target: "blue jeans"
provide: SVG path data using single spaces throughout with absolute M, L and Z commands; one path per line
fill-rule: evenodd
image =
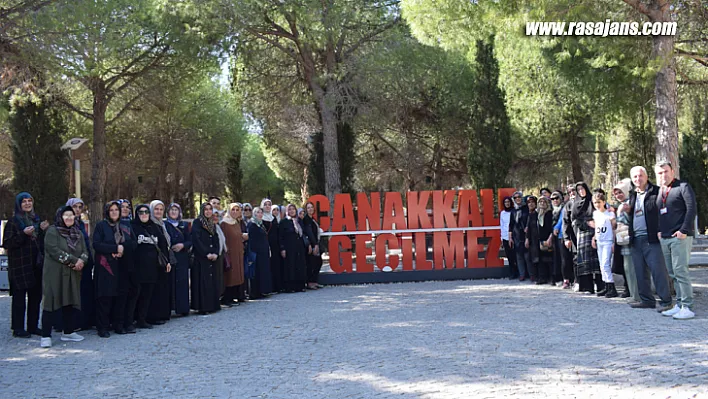
M 689 308 L 693 308 L 693 293 L 688 266 L 692 249 L 693 237 L 689 236 L 682 240 L 675 237 L 666 239 L 661 239 L 661 245 L 669 275 L 674 282 L 674 286 L 676 290 L 677 302 L 678 306 L 685 306 Z
M 657 294 L 660 299 L 660 306 L 666 306 L 671 305 L 672 301 L 669 286 L 669 279 L 664 257 L 660 243 L 650 243 L 647 236 L 638 236 L 633 238 L 632 245 L 632 260 L 634 264 L 636 274 L 639 296 L 642 302 L 654 306 L 656 305 L 656 300 L 652 293 L 650 278 L 653 279 Z
M 518 268 L 519 273 L 519 277 L 525 277 L 529 276 L 531 264 L 529 258 L 529 254 L 525 250 L 521 251 L 523 252 L 515 251 L 516 255 L 516 261 Z

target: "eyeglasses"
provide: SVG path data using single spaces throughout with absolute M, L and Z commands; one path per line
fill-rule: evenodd
M 145 215 L 149 214 L 149 211 L 147 210 L 141 210 L 136 212 L 138 213 L 136 214 L 145 214 Z
M 514 196 L 516 197 L 513 197 L 513 199 L 519 199 L 522 197 L 518 196 Z
M 560 198 L 558 197 L 551 197 L 551 200 L 560 200 Z
M 62 215 L 62 218 L 66 220 L 71 220 L 75 218 L 75 215 Z

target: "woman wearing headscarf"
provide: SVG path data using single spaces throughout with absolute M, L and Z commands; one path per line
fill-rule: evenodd
M 543 196 L 538 199 L 537 222 L 538 243 L 539 249 L 538 276 L 537 284 L 545 284 L 549 283 L 554 284 L 551 275 L 553 260 L 553 220 L 551 204 L 549 198 Z
M 509 271 L 509 279 L 511 280 L 519 278 L 519 273 L 516 262 L 516 255 L 510 243 L 509 236 L 510 232 L 509 230 L 512 211 L 514 208 L 511 197 L 508 196 L 504 198 L 502 203 L 503 207 L 499 217 L 502 242 L 505 254 L 508 261 Z
M 531 281 L 538 283 L 539 279 L 539 268 L 540 256 L 538 222 L 537 201 L 537 197 L 530 195 L 525 200 L 528 211 L 528 215 L 526 225 L 526 236 L 524 245 L 527 252 L 529 262 L 527 265 Z
M 576 191 L 576 197 L 572 205 L 570 219 L 573 231 L 576 237 L 577 259 L 577 267 L 575 271 L 576 279 L 579 285 L 579 292 L 594 293 L 596 284 L 598 292 L 604 289 L 604 284 L 601 279 L 600 266 L 597 252 L 592 246 L 592 239 L 595 231 L 592 223 L 594 207 L 592 204 L 592 194 L 588 186 L 585 182 L 578 182 L 575 187 Z
M 272 208 L 271 213 L 275 221 L 280 222 L 281 218 L 281 215 L 280 206 L 276 205 L 272 205 Z
M 564 244 L 564 238 L 562 229 L 563 219 L 565 213 L 564 194 L 556 189 L 551 195 L 551 200 L 553 220 L 553 246 L 553 251 L 554 261 L 553 266 L 553 281 L 563 281 L 562 289 L 571 289 L 571 284 L 574 280 L 573 267 L 573 256 L 571 251 Z
M 126 222 L 131 222 L 133 217 L 132 212 L 132 205 L 130 201 L 126 199 L 119 199 L 118 202 L 121 208 L 121 221 Z
M 170 271 L 160 269 L 158 272 L 158 278 L 155 285 L 152 298 L 146 319 L 149 324 L 158 325 L 164 324 L 171 318 L 173 292 L 172 294 L 172 276 Z M 150 203 L 151 220 L 160 230 L 162 234 L 160 239 L 166 241 L 168 250 L 165 254 L 168 258 L 171 265 L 175 265 L 176 261 L 175 257 L 171 250 L 172 244 L 163 219 L 165 215 L 165 206 L 163 202 L 159 200 L 155 200 Z
M 165 223 L 166 230 L 170 238 L 171 248 L 175 258 L 175 262 L 174 267 L 171 273 L 171 283 L 173 295 L 173 306 L 175 313 L 184 316 L 188 315 L 190 310 L 189 295 L 189 251 L 192 247 L 191 236 L 188 225 L 182 219 L 182 210 L 179 204 L 175 203 L 171 203 L 168 208 L 167 223 Z
M 244 241 L 247 237 L 247 234 L 241 230 L 241 203 L 231 203 L 228 207 L 221 223 L 221 228 L 225 237 L 228 250 L 225 256 L 225 260 L 228 265 L 224 273 L 224 291 L 221 304 L 231 308 L 235 301 L 237 305 L 244 301 L 246 296 L 246 283 L 244 275 Z
M 89 236 L 81 217 L 85 209 L 85 203 L 79 198 L 70 198 L 65 205 L 72 207 L 76 218 L 76 223 L 84 238 L 84 242 L 89 254 L 88 260 L 82 269 L 81 290 L 81 309 L 74 312 L 76 319 L 74 326 L 85 330 L 89 330 L 94 326 L 96 321 L 95 306 L 95 287 L 93 279 L 94 269 L 94 265 Z M 61 317 L 58 318 L 57 324 L 61 323 Z
M 307 288 L 314 290 L 320 288 L 318 281 L 319 274 L 322 266 L 322 256 L 320 250 L 320 229 L 319 225 L 315 219 L 315 205 L 311 202 L 307 202 L 305 206 L 305 215 L 303 219 L 303 232 L 308 238 L 309 247 L 306 252 L 307 276 Z
M 260 299 L 272 292 L 272 281 L 270 265 L 270 247 L 267 232 L 263 222 L 263 212 L 261 208 L 257 207 L 253 209 L 253 215 L 251 222 L 248 226 L 249 249 L 256 254 L 253 277 L 250 281 L 250 299 Z
M 284 260 L 284 270 L 285 288 L 286 292 L 299 292 L 305 290 L 306 274 L 307 269 L 305 256 L 306 252 L 303 236 L 303 228 L 297 215 L 298 211 L 294 204 L 289 204 L 287 208 L 287 218 L 281 221 L 280 230 L 279 228 L 280 237 L 281 255 Z
M 14 337 L 29 338 L 33 332 L 39 336 L 40 330 L 38 329 L 40 304 L 42 297 L 42 278 L 44 234 L 49 225 L 47 221 L 40 222 L 40 218 L 34 213 L 34 201 L 31 195 L 25 191 L 16 196 L 15 203 L 14 216 L 7 221 L 4 228 L 2 246 L 7 251 L 8 261 L 8 277 L 12 299 L 11 310 L 11 326 Z M 25 329 L 25 314 L 27 319 L 27 329 Z
M 191 233 L 194 257 L 194 263 L 191 269 L 191 308 L 203 314 L 220 310 L 220 295 L 221 287 L 217 280 L 216 269 L 216 262 L 219 256 L 220 246 L 219 238 L 213 220 L 213 206 L 207 202 L 201 205 L 200 215 L 193 221 Z
M 120 221 L 121 213 L 120 206 L 117 201 L 107 203 L 104 209 L 104 220 L 97 224 L 93 236 L 93 245 L 95 252 L 95 258 L 97 266 L 95 270 L 96 300 L 96 323 L 99 337 L 106 338 L 110 336 L 109 330 L 111 312 L 113 309 L 113 326 L 117 334 L 127 334 L 126 327 L 132 324 L 132 318 L 126 314 L 125 304 L 126 300 L 122 298 L 127 296 L 125 284 L 120 281 L 129 279 L 127 275 L 133 267 L 125 262 L 133 259 L 125 256 L 127 252 L 135 250 L 136 243 L 129 231 L 127 235 L 123 230 Z
M 242 213 L 243 215 L 243 220 L 246 224 L 247 226 L 251 221 L 252 217 L 253 209 L 252 205 L 249 203 L 243 203 Z
M 511 196 L 514 203 L 514 208 L 511 213 L 509 230 L 510 236 L 510 245 L 513 249 L 516 256 L 516 261 L 518 269 L 519 281 L 525 281 L 529 275 L 531 267 L 531 263 L 529 260 L 529 255 L 525 246 L 526 234 L 526 230 L 528 218 L 528 208 L 523 202 L 523 195 L 519 190 Z
M 261 208 L 263 212 L 263 224 L 267 232 L 270 250 L 270 267 L 272 279 L 272 289 L 273 293 L 278 293 L 283 291 L 283 274 L 282 259 L 279 254 L 280 249 L 278 229 L 278 219 L 272 214 L 278 207 L 272 205 L 272 201 L 266 198 L 261 201 Z
M 617 219 L 617 230 L 616 234 L 618 242 L 628 240 L 629 219 L 628 211 L 629 211 L 629 192 L 634 189 L 631 179 L 625 178 L 618 183 L 613 189 L 613 194 L 619 203 L 617 207 L 616 215 Z M 632 258 L 632 254 L 631 243 L 627 243 L 623 242 L 623 245 L 618 245 L 620 254 L 623 258 L 623 262 L 625 282 L 625 290 L 621 297 L 625 298 L 632 297 L 632 300 L 638 303 L 642 301 L 639 296 L 637 278 Z M 622 204 L 628 204 L 623 208 Z
M 147 322 L 147 318 L 156 284 L 160 275 L 170 271 L 171 267 L 169 259 L 169 246 L 163 230 L 152 221 L 149 205 L 141 204 L 135 208 L 135 218 L 132 222 L 132 226 L 137 242 L 137 247 L 135 251 L 135 269 L 136 281 L 140 283 L 136 308 L 137 327 L 149 329 L 154 327 Z
M 219 298 L 221 298 L 224 292 L 225 285 L 224 284 L 224 276 L 226 264 L 226 258 L 228 251 L 226 244 L 226 238 L 220 225 L 222 216 L 225 212 L 218 210 L 214 210 L 212 216 L 212 220 L 214 224 L 215 231 L 217 234 L 219 241 L 219 245 L 217 254 L 218 256 L 215 262 L 215 273 L 216 283 L 219 288 L 218 292 L 219 294 Z
M 61 311 L 64 332 L 61 337 L 61 341 L 81 341 L 85 338 L 74 332 L 74 309 L 80 309 L 81 303 L 80 293 L 81 277 L 81 271 L 88 260 L 88 253 L 83 236 L 76 223 L 73 209 L 69 206 L 65 206 L 58 209 L 55 218 L 54 225 L 47 229 L 44 248 L 46 254 L 43 267 L 43 306 L 41 347 L 52 347 L 51 337 L 52 321 L 56 317 L 54 312 Z

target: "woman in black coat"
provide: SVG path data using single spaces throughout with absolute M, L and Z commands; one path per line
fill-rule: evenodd
M 256 257 L 253 277 L 250 282 L 251 289 L 250 294 L 250 299 L 257 299 L 262 298 L 272 292 L 272 285 L 269 237 L 263 222 L 263 212 L 261 208 L 257 207 L 253 209 L 251 221 L 248 226 L 249 250 L 257 255 Z
M 263 212 L 263 225 L 267 233 L 270 249 L 270 265 L 272 280 L 272 293 L 278 293 L 283 291 L 283 270 L 282 259 L 279 253 L 280 251 L 279 235 L 278 230 L 278 219 L 273 214 L 274 209 L 278 209 L 277 204 L 274 208 L 271 200 L 266 198 L 261 201 L 261 208 Z M 278 210 L 276 214 L 280 211 Z
M 182 211 L 180 206 L 176 203 L 171 203 L 168 209 L 168 217 L 165 226 L 170 237 L 172 248 L 176 261 L 172 275 L 173 306 L 175 313 L 184 316 L 188 315 L 190 309 L 189 296 L 189 252 L 192 247 L 191 237 L 189 226 L 182 219 Z
M 99 336 L 105 338 L 110 336 L 109 329 L 111 309 L 115 309 L 113 321 L 113 326 L 117 334 L 127 334 L 126 328 L 132 325 L 132 317 L 126 315 L 125 306 L 126 302 L 124 298 L 127 294 L 124 289 L 125 283 L 120 281 L 129 279 L 127 275 L 132 268 L 126 261 L 132 261 L 132 257 L 125 257 L 126 252 L 135 250 L 137 245 L 131 231 L 125 232 L 122 228 L 120 219 L 121 215 L 119 202 L 109 202 L 104 209 L 104 220 L 97 224 L 93 237 L 93 247 L 95 251 L 96 266 L 94 272 L 94 277 L 96 301 L 96 323 Z
M 212 204 L 204 203 L 201 207 L 200 216 L 193 221 L 191 233 L 194 257 L 194 263 L 191 269 L 191 308 L 202 314 L 213 312 L 220 310 L 220 297 L 222 288 L 218 279 L 216 268 L 220 249 L 220 240 L 212 218 L 213 212 Z
M 289 204 L 287 208 L 287 218 L 282 220 L 279 225 L 279 234 L 281 251 L 281 255 L 284 260 L 284 270 L 285 288 L 286 292 L 295 292 L 304 291 L 307 277 L 307 269 L 305 256 L 306 250 L 303 235 L 303 228 L 300 223 L 297 215 L 298 211 L 294 204 Z
M 136 309 L 137 328 L 153 328 L 146 320 L 155 285 L 158 280 L 159 273 L 169 272 L 171 268 L 168 257 L 169 251 L 168 245 L 161 228 L 152 221 L 148 205 L 143 204 L 136 207 L 135 211 L 136 217 L 132 222 L 132 227 L 136 236 L 137 246 L 135 253 L 135 273 L 136 281 L 140 284 Z
M 308 249 L 306 257 L 307 269 L 307 288 L 314 290 L 319 288 L 318 279 L 322 264 L 322 256 L 320 250 L 320 229 L 319 225 L 315 219 L 315 208 L 313 203 L 308 202 L 305 207 L 305 215 L 303 219 L 303 227 L 304 233 L 308 238 L 310 248 Z

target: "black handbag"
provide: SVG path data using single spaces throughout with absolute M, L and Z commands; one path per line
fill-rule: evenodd
M 156 243 L 153 242 L 153 244 L 157 250 L 158 254 L 158 261 L 159 265 L 163 270 L 167 270 L 167 265 L 169 262 L 168 258 L 162 253 L 159 247 Z

